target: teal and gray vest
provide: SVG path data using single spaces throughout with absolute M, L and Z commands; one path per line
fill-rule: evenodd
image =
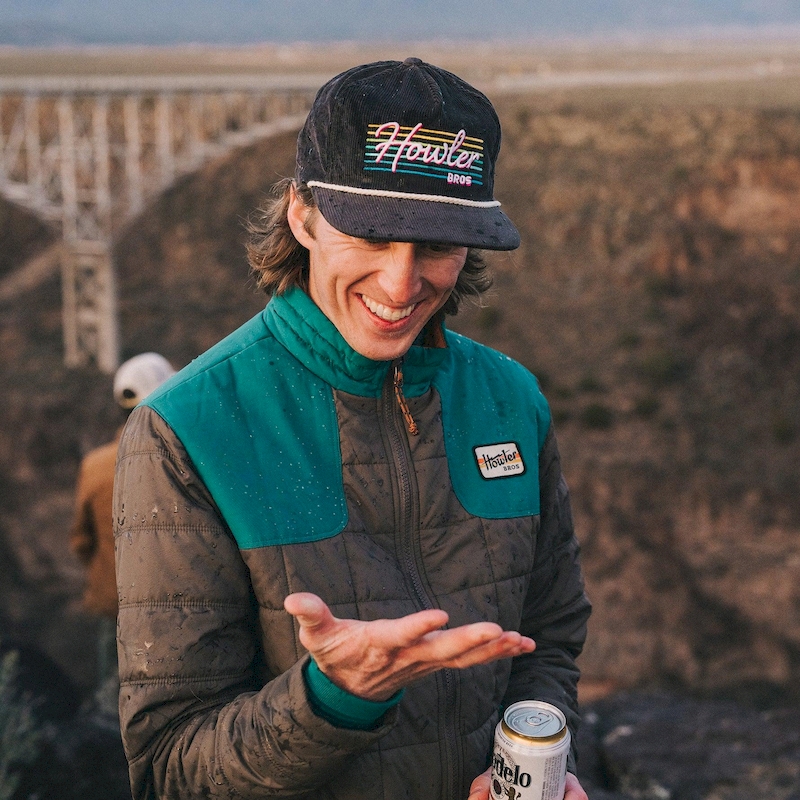
M 391 364 L 369 360 L 354 351 L 306 294 L 297 288 L 271 300 L 266 309 L 187 366 L 143 402 L 163 417 L 180 438 L 241 549 L 319 540 L 339 534 L 347 524 L 347 508 L 341 471 L 340 435 L 333 394 L 334 389 L 363 397 L 378 397 Z M 447 330 L 445 348 L 412 347 L 403 359 L 404 394 L 417 398 L 433 387 L 440 395 L 447 458 L 453 490 L 466 511 L 481 518 L 500 519 L 539 514 L 539 455 L 550 426 L 550 411 L 533 375 L 512 359 Z

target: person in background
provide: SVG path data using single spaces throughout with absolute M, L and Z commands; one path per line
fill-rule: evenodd
M 500 144 L 500 123 L 488 98 L 456 76 L 416 58 L 358 65 L 321 87 L 298 139 L 295 180 L 282 182 L 251 233 L 250 264 L 269 299 L 266 309 L 180 371 L 133 412 L 121 439 L 114 499 L 119 593 L 120 717 L 134 800 L 202 798 L 303 798 L 307 800 L 488 800 L 493 733 L 504 707 L 525 698 L 550 702 L 562 710 L 574 735 L 578 723 L 576 658 L 583 647 L 590 610 L 549 408 L 532 373 L 505 356 L 446 329 L 444 318 L 467 296 L 480 296 L 491 284 L 478 249 L 512 250 L 520 236 L 493 196 L 493 175 Z M 566 800 L 587 800 L 575 773 L 575 752 L 569 761 Z
M 82 460 L 78 474 L 74 515 L 69 534 L 69 547 L 85 568 L 86 572 L 82 603 L 85 610 L 98 618 L 98 691 L 103 692 L 110 679 L 111 691 L 116 691 L 118 677 L 117 668 L 116 639 L 117 596 L 112 515 L 113 486 L 117 451 L 122 429 L 121 425 L 113 440 L 88 452 Z M 113 398 L 127 416 L 134 407 L 175 372 L 171 364 L 160 354 L 148 352 L 136 356 L 124 362 L 116 371 L 113 382 Z M 116 713 L 117 698 L 113 697 L 113 703 L 102 702 Z

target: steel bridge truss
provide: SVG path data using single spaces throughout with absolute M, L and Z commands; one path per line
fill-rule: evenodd
M 61 266 L 65 363 L 72 367 L 93 362 L 110 374 L 118 364 L 120 351 L 112 244 L 123 227 L 180 176 L 196 170 L 204 163 L 233 149 L 283 131 L 298 129 L 322 80 L 313 75 L 283 79 L 239 75 L 159 78 L 0 79 L 0 194 L 59 226 L 63 237 Z

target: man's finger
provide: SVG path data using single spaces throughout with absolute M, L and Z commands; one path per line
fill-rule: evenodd
M 386 643 L 397 647 L 410 647 L 420 642 L 425 636 L 441 629 L 447 622 L 449 617 L 445 611 L 438 609 L 430 609 L 392 620 L 380 620 L 389 624 L 385 626 L 391 637 L 391 641 Z
M 564 800 L 588 800 L 588 796 L 575 775 L 568 772 L 566 776 L 566 782 Z
M 535 649 L 535 642 L 527 637 L 516 636 L 510 637 L 505 635 L 500 638 L 475 647 L 454 656 L 443 665 L 456 668 L 464 668 L 480 664 L 489 663 L 498 659 L 511 658 L 531 652 Z
M 419 656 L 425 660 L 447 662 L 461 657 L 474 650 L 493 645 L 500 642 L 504 636 L 502 628 L 494 623 L 486 622 L 479 622 L 447 630 L 433 632 L 427 637 Z
M 322 599 L 312 593 L 304 592 L 289 594 L 284 601 L 284 607 L 287 612 L 296 618 L 299 624 L 309 632 L 315 633 L 329 626 L 335 619 L 327 606 Z

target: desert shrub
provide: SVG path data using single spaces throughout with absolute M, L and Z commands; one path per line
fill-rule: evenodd
M 678 164 L 672 169 L 671 178 L 673 183 L 678 184 L 683 184 L 688 183 L 691 176 L 691 172 L 690 168 L 683 164 Z
M 605 391 L 605 387 L 599 379 L 595 375 L 587 374 L 581 378 L 578 384 L 578 389 L 582 392 L 592 393 L 595 392 L 601 392 Z
M 684 288 L 673 275 L 649 275 L 645 280 L 645 289 L 650 296 L 655 300 L 667 298 L 673 298 L 682 296 L 684 292 Z
M 597 429 L 605 429 L 610 428 L 613 424 L 613 412 L 606 405 L 599 403 L 591 403 L 582 411 L 581 420 L 586 427 Z
M 625 330 L 620 333 L 618 340 L 618 346 L 622 348 L 629 349 L 635 348 L 641 343 L 642 339 L 641 335 L 637 331 Z
M 530 122 L 531 115 L 530 108 L 522 107 L 517 110 L 516 119 L 519 129 L 523 131 L 527 129 Z
M 794 425 L 787 417 L 780 416 L 772 420 L 772 431 L 775 441 L 781 444 L 788 444 L 794 441 L 796 434 L 796 430 Z
M 38 758 L 43 731 L 36 717 L 35 708 L 36 703 L 28 693 L 20 691 L 17 686 L 18 670 L 18 653 L 12 650 L 4 654 L 0 660 L 0 800 L 11 800 L 20 781 L 19 770 L 32 763 Z
M 656 414 L 660 407 L 660 401 L 655 395 L 645 395 L 637 400 L 635 406 L 635 411 L 638 416 L 645 418 L 651 418 Z
M 549 392 L 552 385 L 552 381 L 549 373 L 544 370 L 534 366 L 533 373 L 536 378 L 542 392 Z
M 552 418 L 554 425 L 558 426 L 565 423 L 571 419 L 571 415 L 569 410 L 561 407 L 554 407 L 552 410 Z
M 571 400 L 575 395 L 575 391 L 572 387 L 565 385 L 560 384 L 556 385 L 553 385 L 549 392 L 553 397 L 559 400 Z
M 484 331 L 491 331 L 502 321 L 502 312 L 497 308 L 493 306 L 482 306 L 478 312 L 477 317 L 477 325 Z
M 639 367 L 642 377 L 653 386 L 662 386 L 679 380 L 685 376 L 688 370 L 686 362 L 671 352 L 661 351 L 650 355 L 641 361 Z

